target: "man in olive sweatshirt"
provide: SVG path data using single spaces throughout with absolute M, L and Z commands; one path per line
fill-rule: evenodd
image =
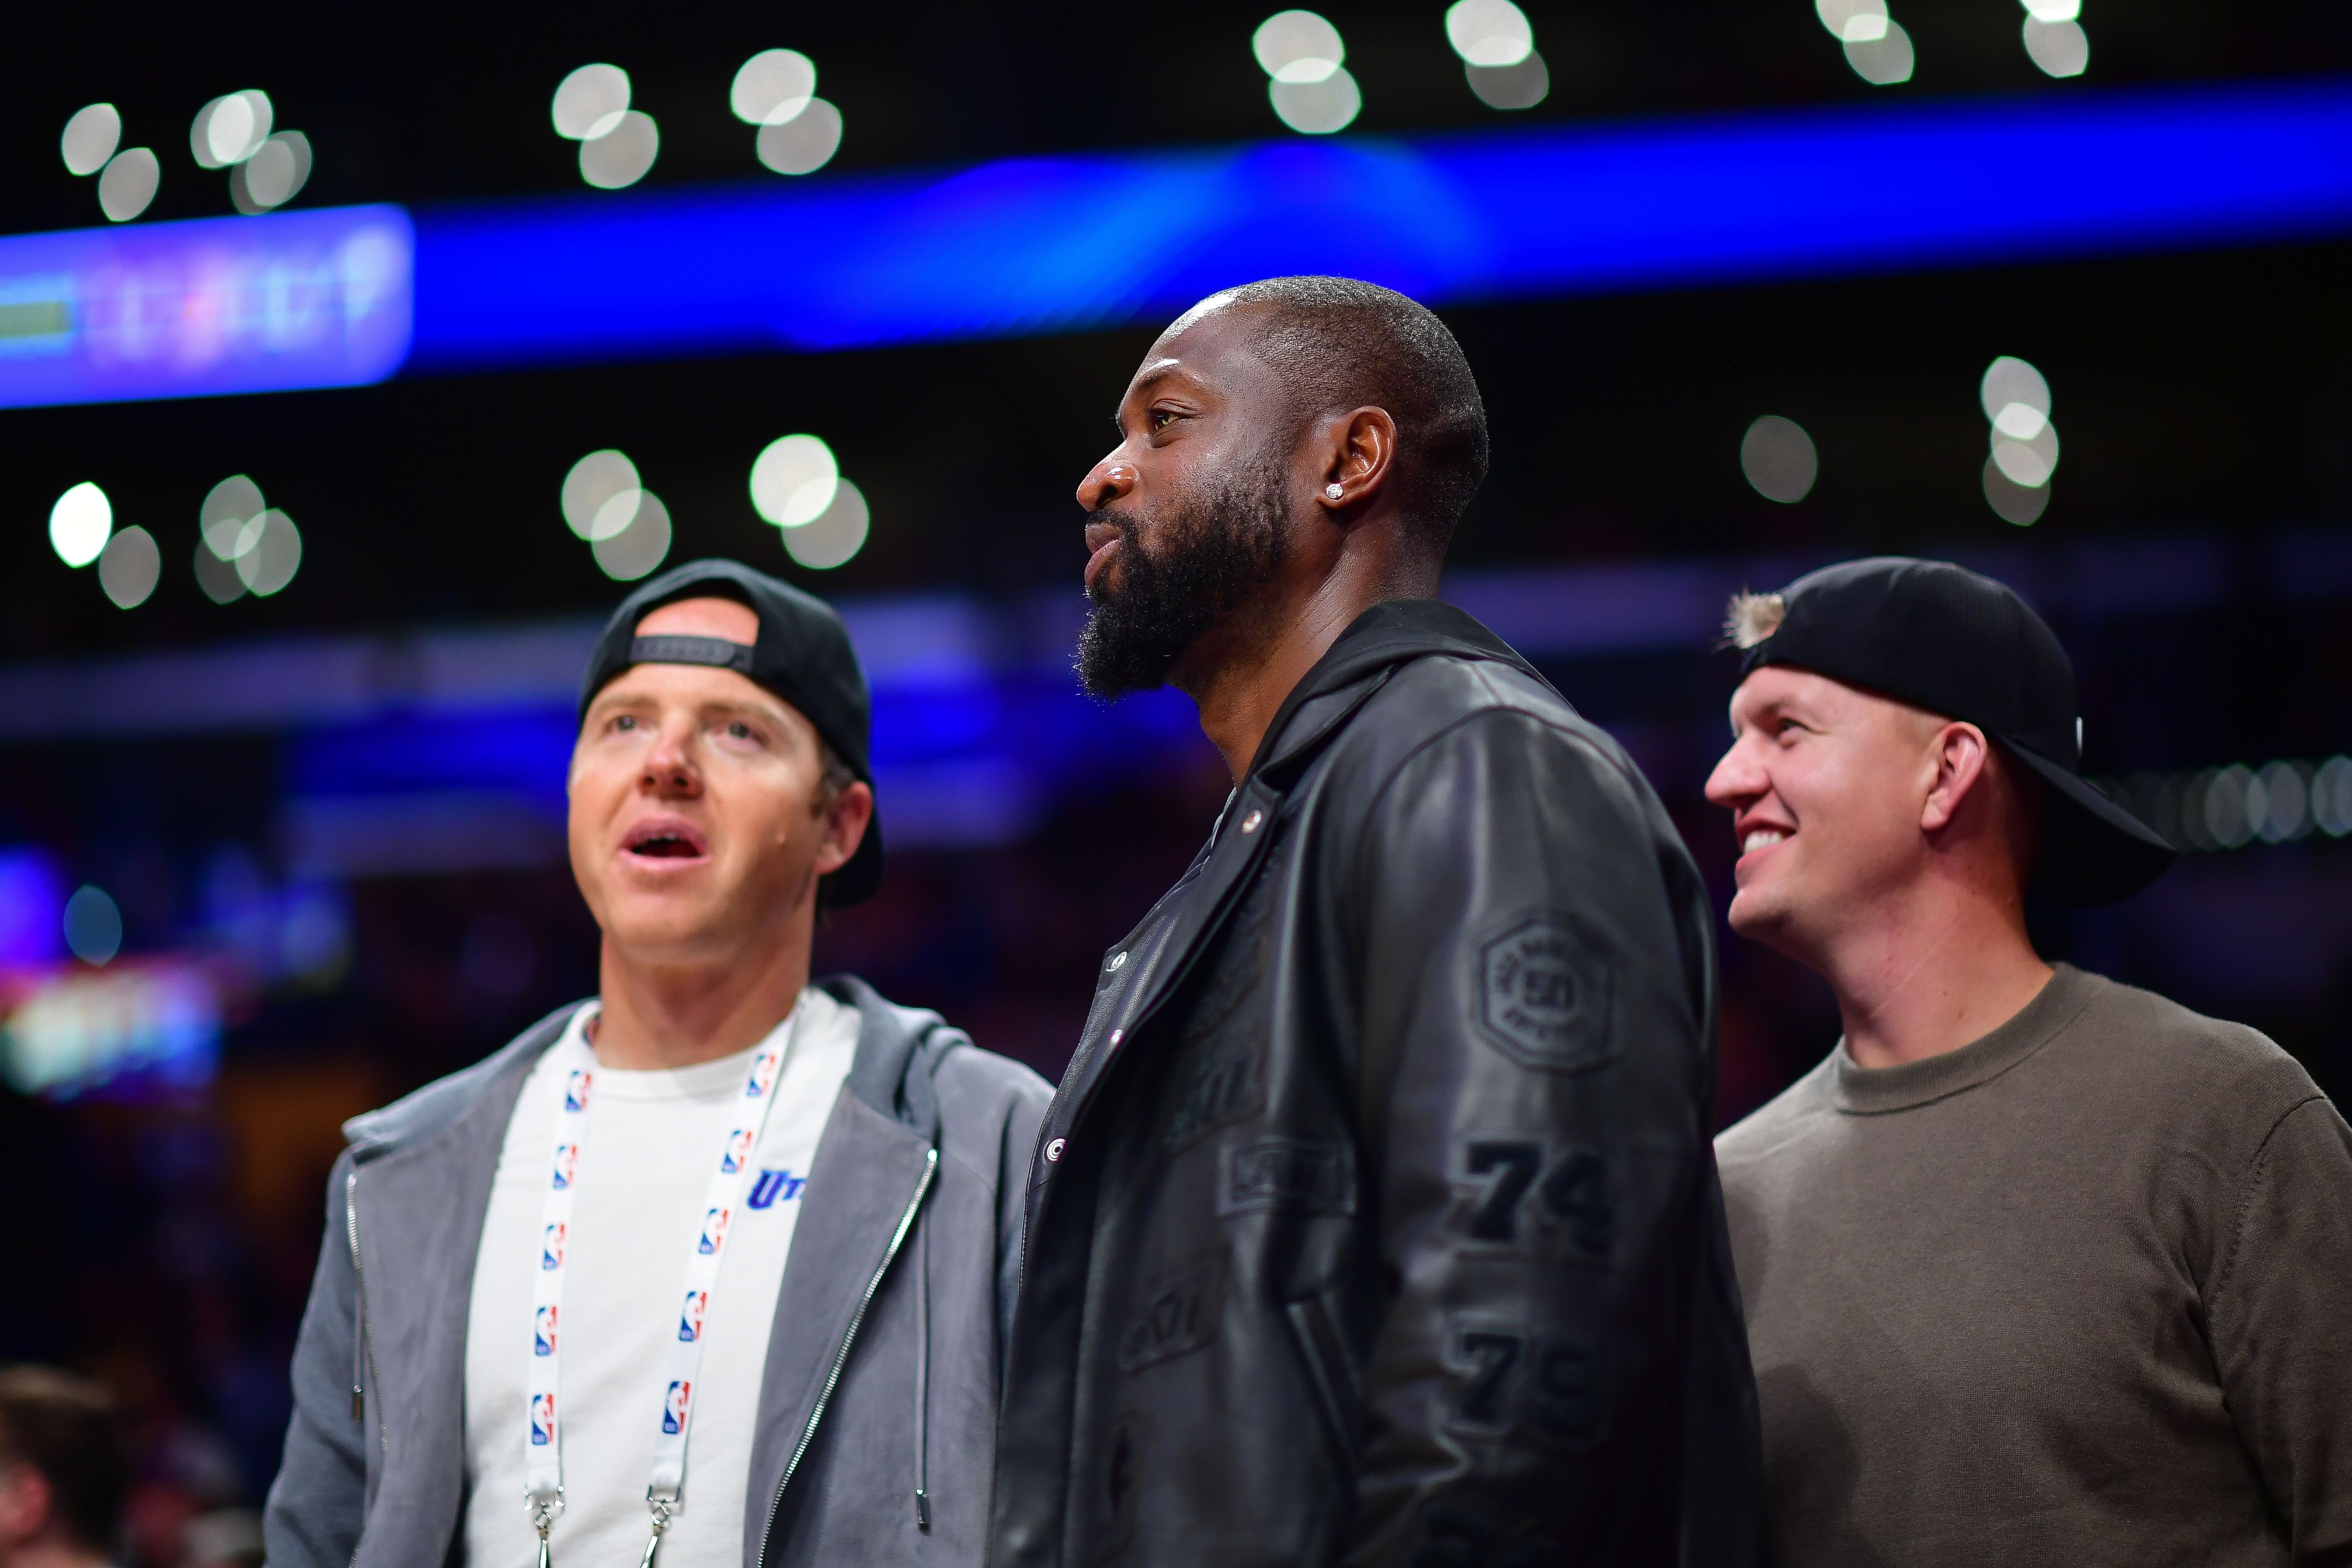
M 1844 563 L 1734 604 L 1731 630 L 1747 658 L 1731 710 L 1735 742 L 1708 783 L 1709 799 L 1733 811 L 1740 847 L 1731 926 L 1817 970 L 1836 994 L 1845 1034 L 1821 1066 L 1717 1142 L 1763 1416 L 1769 1526 L 1779 1562 L 1812 1567 L 2352 1563 L 2352 1131 L 2297 1063 L 2261 1035 L 2036 955 L 2022 918 L 2027 889 L 2084 904 L 2126 897 L 2163 871 L 2170 848 L 2081 777 L 2072 664 L 2046 626 L 2007 587 L 1946 563 L 1885 558 Z

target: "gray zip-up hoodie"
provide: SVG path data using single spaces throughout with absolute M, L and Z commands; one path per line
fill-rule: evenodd
M 1019 1271 L 1022 1205 L 1035 1133 L 1052 1089 L 1028 1068 L 981 1050 L 934 1014 L 892 1005 L 855 977 L 818 983 L 861 1017 L 856 1054 L 813 1163 L 769 1341 L 745 1507 L 744 1568 L 852 1563 L 975 1564 L 983 1560 L 1003 1361 Z M 326 1235 L 293 1361 L 295 1413 L 265 1516 L 267 1559 L 273 1568 L 419 1568 L 462 1563 L 466 1506 L 522 1507 L 520 1499 L 467 1499 L 464 1454 L 465 1340 L 474 1268 L 499 1154 L 523 1079 L 575 1009 L 564 1007 L 481 1062 L 345 1124 L 349 1145 L 330 1178 Z

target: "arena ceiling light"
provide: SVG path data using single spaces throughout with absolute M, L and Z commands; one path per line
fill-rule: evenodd
M 113 156 L 120 143 L 122 126 L 121 114 L 111 103 L 100 102 L 87 105 L 68 119 L 60 139 L 61 156 L 68 172 L 79 178 L 98 174 Z
M 254 156 L 269 138 L 275 112 L 268 95 L 258 89 L 246 89 L 211 100 L 198 112 L 191 126 L 191 149 L 198 164 L 210 170 L 236 165 Z
M 84 481 L 68 488 L 54 503 L 50 516 L 49 537 L 57 555 L 69 567 L 79 569 L 98 560 L 112 533 L 112 508 L 103 490 L 95 482 Z
M 589 542 L 599 568 L 616 581 L 635 581 L 656 570 L 669 551 L 674 531 L 666 505 L 642 484 L 636 466 L 620 450 L 608 448 L 591 452 L 573 464 L 562 485 L 560 502 L 564 519 L 575 535 Z
M 1445 29 L 1449 44 L 1464 62 L 1466 79 L 1475 95 L 1490 107 L 1507 111 L 1532 108 L 1549 95 L 1549 69 L 1534 45 L 1532 26 L 1522 9 L 1511 0 L 1457 0 L 1445 12 Z
M 1739 451 L 1742 472 L 1757 492 L 1776 502 L 1791 505 L 1804 499 L 1816 482 L 1819 468 L 1817 449 L 1809 434 L 1795 421 L 1780 416 L 1767 415 L 1755 419 L 1743 437 Z
M 838 107 L 815 94 L 817 77 L 815 63 L 796 49 L 772 48 L 752 56 L 739 68 L 730 89 L 730 108 L 739 120 L 759 127 L 754 152 L 762 164 L 778 174 L 798 175 L 814 172 L 831 160 L 840 145 L 845 123 Z
M 1344 66 L 1345 47 L 1338 29 L 1321 15 L 1302 8 L 1278 12 L 1263 21 L 1253 35 L 1253 53 L 1269 78 L 1269 98 L 1276 114 L 1286 127 L 1305 134 L 1328 134 L 1342 130 L 1356 119 L 1361 109 L 1360 89 Z
M 2038 68 L 2053 78 L 2064 79 L 2080 76 L 2086 70 L 2089 56 L 2089 41 L 2079 19 L 2082 0 L 2022 0 L 2027 16 L 2022 26 L 2022 39 L 2027 54 Z
M 2052 398 L 2047 380 L 2036 367 L 2018 357 L 2004 355 L 1992 360 L 1980 382 L 1980 404 L 1990 426 L 1990 450 L 1982 475 L 1987 501 L 1997 513 L 2018 526 L 2029 526 L 2040 519 L 2050 501 L 2049 484 L 2059 458 L 2059 438 L 2051 419 Z

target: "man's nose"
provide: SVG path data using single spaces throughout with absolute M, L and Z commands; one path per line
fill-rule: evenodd
M 643 777 L 646 786 L 665 795 L 692 793 L 698 787 L 698 773 L 690 750 L 691 731 L 682 726 L 664 728 L 645 757 Z
M 1139 481 L 1139 472 L 1133 463 L 1125 458 L 1116 450 L 1096 465 L 1082 480 L 1076 491 L 1076 500 L 1088 514 L 1100 510 L 1113 500 L 1132 492 Z
M 1765 794 L 1766 785 L 1759 767 L 1747 755 L 1745 743 L 1736 742 L 1719 761 L 1705 785 L 1704 795 L 1712 805 L 1737 811 Z

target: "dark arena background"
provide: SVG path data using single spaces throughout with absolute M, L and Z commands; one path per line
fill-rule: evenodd
M 1073 486 L 1110 441 L 1108 414 L 1157 328 L 1202 292 L 1273 272 L 1348 271 L 1436 306 L 1467 348 L 1493 419 L 1494 471 L 1456 536 L 1446 595 L 1486 619 L 1633 752 L 1725 902 L 1731 834 L 1699 789 L 1724 742 L 1733 661 L 1716 647 L 1724 597 L 1855 552 L 1936 553 L 1997 574 L 2044 612 L 2076 659 L 2089 765 L 2188 852 L 2154 889 L 2113 910 L 2036 911 L 2043 950 L 2268 1031 L 2341 1100 L 2352 1089 L 2352 9 L 2323 0 L 1701 0 L 1606 8 L 1574 0 L 1320 0 L 1313 16 L 1235 6 L 557 7 L 22 8 L 9 22 L 0 150 L 0 1190 L 11 1225 L 0 1354 L 99 1374 L 136 1414 L 135 1549 L 144 1568 L 250 1561 L 288 1412 L 286 1371 L 342 1120 L 472 1060 L 595 983 L 595 935 L 565 864 L 563 775 L 582 658 L 625 583 L 666 561 L 734 554 L 837 603 L 873 676 L 887 886 L 821 931 L 819 969 L 851 968 L 1052 1076 L 1068 1058 L 1100 957 L 1191 858 L 1228 783 L 1178 693 L 1090 703 L 1070 673 L 1083 555 Z M 1822 1056 L 1838 1026 L 1820 984 L 1724 931 L 1719 1121 L 1737 1120 Z

